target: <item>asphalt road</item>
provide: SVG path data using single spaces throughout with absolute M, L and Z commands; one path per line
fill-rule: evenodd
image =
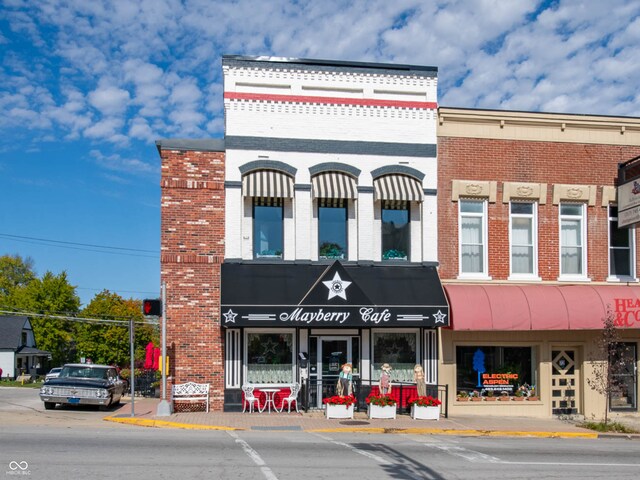
M 249 479 L 253 480 L 370 479 L 557 479 L 635 479 L 640 477 L 640 440 L 602 439 L 598 440 L 533 438 L 457 437 L 418 435 L 294 432 L 288 431 L 248 431 L 236 432 L 159 429 L 126 426 L 102 421 L 103 412 L 92 410 L 66 410 L 45 411 L 33 401 L 33 393 L 9 393 L 0 387 L 0 475 L 7 478 L 62 479 L 93 479 L 134 478 L 142 480 L 177 479 Z

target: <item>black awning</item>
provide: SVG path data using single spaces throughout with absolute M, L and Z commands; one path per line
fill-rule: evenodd
M 221 299 L 222 325 L 226 327 L 289 327 L 293 326 L 322 327 L 433 327 L 449 325 L 449 307 L 436 268 L 432 266 L 414 265 L 382 265 L 368 266 L 342 265 L 337 261 L 332 265 L 261 264 L 257 263 L 226 263 L 222 265 L 222 292 Z

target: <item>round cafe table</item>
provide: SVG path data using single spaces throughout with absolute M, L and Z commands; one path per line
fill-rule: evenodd
M 271 407 L 277 411 L 275 403 L 275 394 L 281 390 L 278 388 L 261 388 L 260 391 L 265 393 L 266 399 L 265 403 L 262 409 L 262 413 L 266 407 L 268 408 L 268 412 L 271 413 Z

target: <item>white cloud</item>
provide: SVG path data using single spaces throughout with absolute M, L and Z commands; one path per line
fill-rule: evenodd
M 155 174 L 159 172 L 159 167 L 135 158 L 125 158 L 118 154 L 114 154 L 106 155 L 98 150 L 91 150 L 90 155 L 99 166 L 111 171 L 133 174 Z
M 89 93 L 88 98 L 90 104 L 95 108 L 99 110 L 105 115 L 118 115 L 124 113 L 127 107 L 130 97 L 129 92 L 125 90 L 112 86 L 101 86 Z

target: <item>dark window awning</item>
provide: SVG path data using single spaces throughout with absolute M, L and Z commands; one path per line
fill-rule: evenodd
M 327 172 L 314 176 L 312 179 L 313 194 L 314 198 L 329 199 L 355 199 L 357 195 L 357 189 L 355 179 L 348 175 L 338 172 Z
M 314 264 L 310 265 L 243 263 L 226 263 L 222 265 L 221 324 L 226 327 L 293 327 L 326 328 L 435 327 L 449 325 L 449 307 L 436 268 L 432 266 L 415 265 L 395 266 L 368 266 L 346 265 L 336 262 L 331 265 Z
M 392 174 L 374 179 L 375 201 L 390 201 L 394 202 L 398 201 L 402 202 L 406 201 L 423 202 L 423 193 L 420 183 L 415 179 L 408 176 Z
M 464 285 L 452 284 L 445 287 L 451 308 L 451 325 L 453 330 L 468 331 L 516 331 L 539 330 L 595 330 L 603 328 L 603 321 L 609 310 L 615 316 L 617 326 L 621 328 L 640 328 L 640 287 L 621 285 L 568 285 L 564 286 L 544 285 Z
M 293 185 L 293 179 L 289 176 L 281 172 L 273 170 L 259 170 L 247 174 L 243 178 L 243 195 L 247 197 L 270 198 L 292 198 L 294 190 Z

